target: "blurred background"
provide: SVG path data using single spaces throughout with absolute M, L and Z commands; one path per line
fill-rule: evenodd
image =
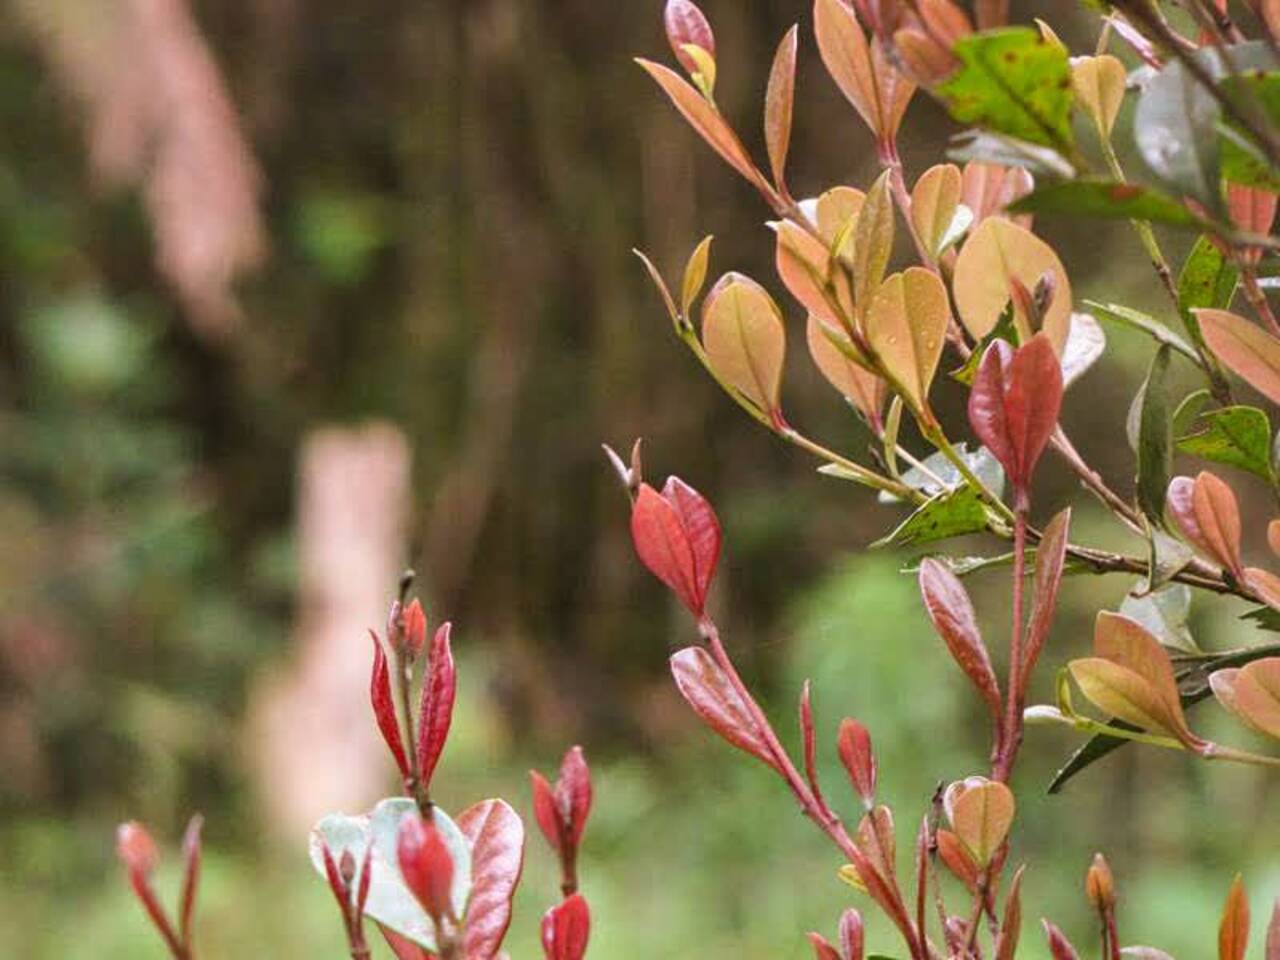
M 764 434 L 721 395 L 679 347 L 631 248 L 643 247 L 672 278 L 703 234 L 716 234 L 712 268 L 756 275 L 801 322 L 772 273 L 772 242 L 758 197 L 698 142 L 630 58 L 669 59 L 658 1 L 386 0 L 363 5 L 289 0 L 10 0 L 0 14 L 0 558 L 0 955 L 65 960 L 161 957 L 112 857 L 114 825 L 145 819 L 170 852 L 161 880 L 176 895 L 176 843 L 188 814 L 204 811 L 208 850 L 199 935 L 205 957 L 341 957 L 340 921 L 304 857 L 308 823 L 326 809 L 359 810 L 395 787 L 367 710 L 368 627 L 380 626 L 401 568 L 415 566 L 431 621 L 453 618 L 462 678 L 458 719 L 436 783 L 449 810 L 498 793 L 528 813 L 527 769 L 551 770 L 569 743 L 584 743 L 598 784 L 582 873 L 594 916 L 592 956 L 808 957 L 804 930 L 833 931 L 840 910 L 860 897 L 834 877 L 840 862 L 765 770 L 708 735 L 673 693 L 664 662 L 693 630 L 630 552 L 625 501 L 599 450 L 645 436 L 649 477 L 677 472 L 718 504 L 728 547 L 714 601 L 731 648 L 790 740 L 798 685 L 812 675 L 829 789 L 854 813 L 831 747 L 838 718 L 851 713 L 870 724 L 905 849 L 936 783 L 986 767 L 982 712 L 925 621 L 903 554 L 865 549 L 901 517 Z M 1093 936 L 1080 885 L 1092 851 L 1106 850 L 1121 886 L 1123 939 L 1208 956 L 1232 874 L 1244 870 L 1260 925 L 1280 884 L 1272 777 L 1123 750 L 1050 798 L 1042 788 L 1075 739 L 1040 728 L 1029 736 L 1016 857 L 1028 859 L 1026 956 L 1042 955 L 1032 921 L 1050 914 L 1084 947 Z M 799 19 L 802 39 L 791 183 L 800 196 L 875 176 L 871 140 L 820 67 L 806 4 L 706 2 L 720 45 L 718 100 L 754 150 L 768 61 L 785 28 Z M 1111 351 L 1067 397 L 1066 424 L 1082 450 L 1123 492 L 1133 484 L 1122 416 L 1149 360 L 1148 345 L 1109 327 Z M 1125 225 L 1042 223 L 1084 297 L 1164 308 L 1143 256 Z M 785 389 L 790 420 L 858 457 L 868 437 L 810 365 L 795 325 Z M 1088 646 L 1093 612 L 1117 603 L 1131 584 L 1114 577 L 1069 580 L 1038 692 L 1048 698 L 1053 669 Z M 536 922 L 555 894 L 552 857 L 532 841 L 509 947 L 514 957 L 537 956 Z M 1044 511 L 1075 501 L 1079 540 L 1131 548 L 1050 458 L 1041 471 Z M 903 152 L 911 179 L 937 160 L 954 125 L 920 95 L 904 123 Z M 1191 628 L 1208 649 L 1257 641 L 1231 602 L 1198 600 Z M 1019 16 L 1046 15 L 1076 50 L 1093 49 L 1094 13 L 1049 2 L 1019 5 Z M 1005 577 L 987 573 L 970 581 L 990 638 L 1005 644 Z M 946 422 L 963 437 L 957 391 L 940 386 Z M 1268 515 L 1263 491 L 1234 476 L 1255 518 Z M 895 941 L 875 922 L 870 945 L 892 953 Z M 1219 719 L 1208 706 L 1197 720 L 1211 736 Z

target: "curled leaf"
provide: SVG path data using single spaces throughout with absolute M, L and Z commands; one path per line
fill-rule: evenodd
M 708 234 L 695 248 L 687 262 L 682 281 L 682 313 L 686 318 L 690 316 L 693 304 L 703 287 L 707 274 L 710 250 L 713 237 Z

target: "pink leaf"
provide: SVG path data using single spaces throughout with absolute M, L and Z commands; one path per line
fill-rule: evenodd
M 374 659 L 371 673 L 370 688 L 371 703 L 378 728 L 403 777 L 409 778 L 409 767 L 402 740 L 391 688 L 388 662 L 378 637 L 370 630 L 374 648 Z
M 868 730 L 859 722 L 850 718 L 845 718 L 840 725 L 838 736 L 838 753 L 854 788 L 865 805 L 869 806 L 874 803 L 877 770 L 875 758 Z
M 631 518 L 631 530 L 634 546 L 641 560 L 650 571 L 673 591 L 681 602 L 696 616 L 702 616 L 704 599 L 699 595 L 694 553 L 679 512 L 673 503 L 646 484 L 642 483 L 633 506 Z
M 475 804 L 460 815 L 457 822 L 470 847 L 472 856 L 472 888 L 466 914 L 463 947 L 467 960 L 490 960 L 496 956 L 511 920 L 512 898 L 520 878 L 523 863 L 524 829 L 520 818 L 508 804 L 499 799 L 488 799 Z
M 718 563 L 721 548 L 722 534 L 718 519 L 708 500 L 693 488 L 677 477 L 668 478 L 663 490 L 663 496 L 672 506 L 679 517 L 692 553 L 694 566 L 693 577 L 696 598 L 700 607 L 704 606 Z
M 926 558 L 920 565 L 919 581 L 927 612 L 937 632 L 944 640 L 953 657 L 973 683 L 984 700 L 998 725 L 1002 714 L 1002 705 L 999 687 L 989 656 L 978 629 L 973 608 L 965 588 L 951 571 L 934 559 Z
M 451 623 L 445 622 L 436 632 L 432 640 L 427 669 L 422 686 L 418 718 L 419 728 L 419 741 L 417 747 L 418 774 L 424 787 L 429 787 L 434 770 L 445 745 L 451 724 L 456 691 L 456 670 L 450 645 Z
M 581 894 L 573 894 L 551 909 L 544 916 L 542 922 L 542 941 L 547 960 L 581 960 L 585 952 L 589 936 L 590 918 L 587 903 Z
M 709 653 L 701 647 L 686 647 L 672 656 L 670 662 L 676 685 L 683 697 L 708 726 L 731 744 L 756 757 L 773 768 L 778 768 L 748 705 Z
M 664 12 L 664 25 L 668 40 L 676 57 L 684 68 L 692 74 L 700 71 L 697 63 L 683 47 L 690 44 L 700 47 L 714 58 L 716 51 L 714 35 L 709 23 L 700 8 L 690 0 L 668 0 Z

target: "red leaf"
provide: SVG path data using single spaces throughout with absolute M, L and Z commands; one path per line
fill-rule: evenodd
M 419 815 L 409 815 L 402 820 L 397 837 L 397 858 L 405 883 L 438 927 L 440 918 L 448 916 L 453 912 L 450 893 L 454 870 L 454 864 L 446 843 L 440 836 L 437 828 Z
M 379 924 L 379 928 L 397 960 L 435 960 L 435 955 L 407 938 L 386 927 Z
M 511 921 L 512 898 L 520 878 L 523 863 L 524 831 L 521 819 L 509 805 L 500 799 L 488 799 L 475 804 L 460 815 L 457 822 L 470 847 L 472 858 L 472 887 L 466 913 L 463 946 L 466 960 L 490 960 L 496 956 Z
M 1192 494 L 1192 500 L 1196 521 L 1204 544 L 1216 560 L 1231 571 L 1238 580 L 1243 580 L 1241 549 L 1241 524 L 1237 500 L 1231 488 L 1214 474 L 1203 470 L 1195 479 Z
M 840 954 L 836 950 L 823 936 L 815 932 L 809 932 L 806 935 L 813 947 L 816 960 L 841 960 Z
M 1053 960 L 1080 960 L 1077 952 L 1058 928 L 1047 920 L 1042 920 L 1049 947 Z
M 703 49 L 714 58 L 716 50 L 714 35 L 709 23 L 700 8 L 689 0 L 668 0 L 664 12 L 664 25 L 668 40 L 676 57 L 684 68 L 692 74 L 700 71 L 697 62 L 682 48 L 687 44 L 693 44 Z
M 190 820 L 185 831 L 183 841 L 184 871 L 179 913 L 179 928 L 181 939 L 186 943 L 190 943 L 193 916 L 202 863 L 202 839 L 203 817 L 197 813 Z
M 561 825 L 552 788 L 544 776 L 535 770 L 530 772 L 535 818 L 541 831 L 549 844 L 554 850 L 559 851 L 561 846 L 561 839 L 560 835 Z
M 436 632 L 432 640 L 428 664 L 421 691 L 418 717 L 419 737 L 417 748 L 418 774 L 425 790 L 429 787 L 433 773 L 446 742 L 451 723 L 456 692 L 456 671 L 450 644 L 451 624 L 445 621 Z
M 938 633 L 944 640 L 953 657 L 973 683 L 988 706 L 994 720 L 998 726 L 1002 713 L 1000 690 L 990 659 L 978 629 L 973 608 L 967 593 L 958 578 L 946 567 L 931 557 L 922 561 L 919 571 L 919 584 L 928 614 Z
M 581 894 L 574 894 L 546 912 L 542 921 L 542 943 L 547 960 L 581 960 L 585 952 L 589 936 L 590 918 L 587 903 Z
M 371 629 L 370 634 L 374 647 L 374 656 L 370 684 L 370 698 L 377 726 L 403 777 L 409 778 L 409 767 L 405 753 L 391 690 L 388 662 L 379 639 Z
M 1280 960 L 1280 897 L 1274 903 L 1271 917 L 1269 922 L 1266 936 L 1264 960 Z
M 1014 960 L 1020 936 L 1021 922 L 1021 908 L 1020 889 L 1025 866 L 1021 866 L 1015 873 L 1010 885 L 1005 904 L 1003 916 L 995 948 L 995 960 Z
M 591 807 L 593 794 L 590 772 L 581 746 L 574 745 L 564 756 L 555 789 L 557 804 L 566 828 L 566 834 L 575 848 L 579 845 Z
M 646 484 L 642 483 L 633 506 L 631 518 L 631 529 L 634 546 L 641 560 L 650 571 L 673 591 L 681 602 L 696 616 L 702 616 L 704 597 L 699 595 L 696 563 L 693 550 L 679 512 L 673 503 Z
M 427 623 L 425 614 L 419 600 L 415 598 L 404 611 L 403 618 L 403 629 L 407 648 L 412 658 L 420 655 L 426 643 Z
M 1016 351 L 1003 341 L 997 340 L 987 349 L 974 380 L 969 398 L 968 413 L 971 427 L 1004 468 L 1017 495 L 1025 498 L 1035 467 L 1056 426 L 1062 402 L 1063 384 L 1060 364 L 1047 335 L 1038 334 Z
M 867 807 L 873 806 L 876 787 L 877 767 L 869 733 L 864 725 L 850 718 L 845 718 L 840 724 L 838 736 L 838 754 L 849 776 L 854 789 Z
M 1028 680 L 1046 641 L 1051 627 L 1063 573 L 1071 516 L 1071 508 L 1066 508 L 1055 516 L 1046 527 L 1036 553 L 1032 604 L 1028 627 L 1028 641 L 1021 677 L 1021 689 L 1025 692 Z
M 936 837 L 939 855 L 945 866 L 971 892 L 976 891 L 979 877 L 979 869 L 971 854 L 957 835 L 948 830 L 938 829 Z
M 1219 948 L 1219 960 L 1243 960 L 1248 942 L 1250 915 L 1249 906 L 1241 875 L 1237 874 L 1232 884 L 1223 910 L 1218 938 Z
M 116 847 L 117 856 L 129 873 L 145 876 L 153 872 L 159 859 L 157 846 L 147 829 L 135 820 L 120 825 L 117 830 Z
M 756 757 L 774 769 L 778 769 L 748 705 L 709 653 L 701 647 L 686 647 L 670 657 L 670 665 L 677 687 L 684 698 L 698 715 L 717 733 L 731 744 Z
M 825 806 L 818 780 L 816 754 L 816 737 L 812 706 L 811 683 L 807 678 L 803 685 L 799 705 L 799 724 L 801 730 L 806 777 L 816 800 L 820 806 Z
M 677 477 L 669 477 L 663 491 L 663 496 L 675 508 L 685 532 L 693 556 L 695 589 L 700 609 L 704 604 L 717 567 L 721 548 L 722 534 L 718 519 L 709 502 L 697 491 Z
M 844 960 L 862 960 L 864 951 L 864 935 L 863 922 L 860 914 L 856 909 L 850 908 L 845 910 L 841 917 L 839 931 L 840 936 L 841 950 Z
M 781 188 L 785 180 L 785 168 L 792 126 L 796 58 L 798 42 L 798 28 L 794 25 L 784 37 L 777 48 L 767 87 L 765 106 L 764 127 L 767 150 L 775 183 Z

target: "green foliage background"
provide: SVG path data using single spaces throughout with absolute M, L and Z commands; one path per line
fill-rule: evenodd
M 402 0 L 299 4 L 283 28 L 246 0 L 194 5 L 233 89 L 265 170 L 272 259 L 244 289 L 248 322 L 228 344 L 195 338 L 151 266 L 151 237 L 135 197 L 91 191 L 75 114 L 14 22 L 0 22 L 0 300 L 0 956 L 108 960 L 161 955 L 111 861 L 112 826 L 135 815 L 174 839 L 188 810 L 204 809 L 210 850 L 201 934 L 205 957 L 339 955 L 339 925 L 297 842 L 279 848 L 264 838 L 249 791 L 241 734 L 249 680 L 287 655 L 295 574 L 292 547 L 294 453 L 308 427 L 386 416 L 406 428 L 415 450 L 415 554 L 432 614 L 454 617 L 465 681 L 457 730 L 438 777 L 448 807 L 500 792 L 527 811 L 526 768 L 551 766 L 567 742 L 585 743 L 598 779 L 583 871 L 596 922 L 592 956 L 804 957 L 804 930 L 833 931 L 839 910 L 859 898 L 834 878 L 839 863 L 761 766 L 731 753 L 692 722 L 664 679 L 664 657 L 692 631 L 630 555 L 623 504 L 597 448 L 645 435 L 651 474 L 678 473 L 713 497 L 725 523 L 728 551 L 716 598 L 731 646 L 787 731 L 800 682 L 811 675 L 826 745 L 844 713 L 871 725 L 904 850 L 936 783 L 983 767 L 980 712 L 925 621 L 901 556 L 861 552 L 900 517 L 775 444 L 723 399 L 680 351 L 629 248 L 643 246 L 671 273 L 704 231 L 717 234 L 712 268 L 746 270 L 779 293 L 758 198 L 701 147 L 629 59 L 665 51 L 658 3 Z M 1205 957 L 1233 871 L 1245 871 L 1260 924 L 1280 883 L 1273 778 L 1251 770 L 1207 770 L 1178 758 L 1126 749 L 1050 799 L 1038 791 L 1073 744 L 1066 734 L 1031 730 L 1016 855 L 1027 859 L 1028 957 L 1040 949 L 1030 921 L 1047 912 L 1083 944 L 1091 929 L 1079 890 L 1090 854 L 1104 848 L 1120 881 L 1124 939 Z M 707 2 L 721 47 L 718 101 L 760 147 L 754 131 L 771 47 L 794 16 L 803 22 L 793 183 L 798 193 L 873 176 L 870 140 L 820 69 L 803 5 Z M 1111 327 L 1108 359 L 1067 395 L 1066 424 L 1088 457 L 1127 491 L 1133 471 L 1122 419 L 1149 355 L 1147 344 Z M 1162 309 L 1148 266 L 1124 225 L 1045 221 L 1044 232 L 1068 265 L 1078 296 Z M 794 325 L 786 391 L 791 418 L 855 452 L 866 438 L 809 366 Z M 1114 578 L 1070 580 L 1042 676 L 1087 645 L 1093 610 L 1119 601 L 1128 584 Z M 515 957 L 536 955 L 536 920 L 554 895 L 551 858 L 533 843 L 510 946 Z M 916 174 L 938 157 L 950 121 L 920 96 L 905 120 L 903 156 Z M 1204 647 L 1243 644 L 1253 636 L 1227 602 L 1203 602 L 1192 625 Z M 974 581 L 985 627 L 1002 642 L 1006 611 L 1000 575 Z M 1045 510 L 1078 496 L 1050 458 L 1040 475 Z M 437 506 L 445 484 L 458 487 L 475 528 L 453 528 Z M 1085 539 L 1116 542 L 1102 515 L 1082 499 L 1076 522 Z M 1069 44 L 1089 28 L 1046 2 L 1018 12 L 1050 14 Z M 1267 515 L 1263 491 L 1239 475 L 1246 511 Z M 963 435 L 955 392 L 940 384 L 945 420 Z M 825 750 L 830 793 L 842 781 Z

